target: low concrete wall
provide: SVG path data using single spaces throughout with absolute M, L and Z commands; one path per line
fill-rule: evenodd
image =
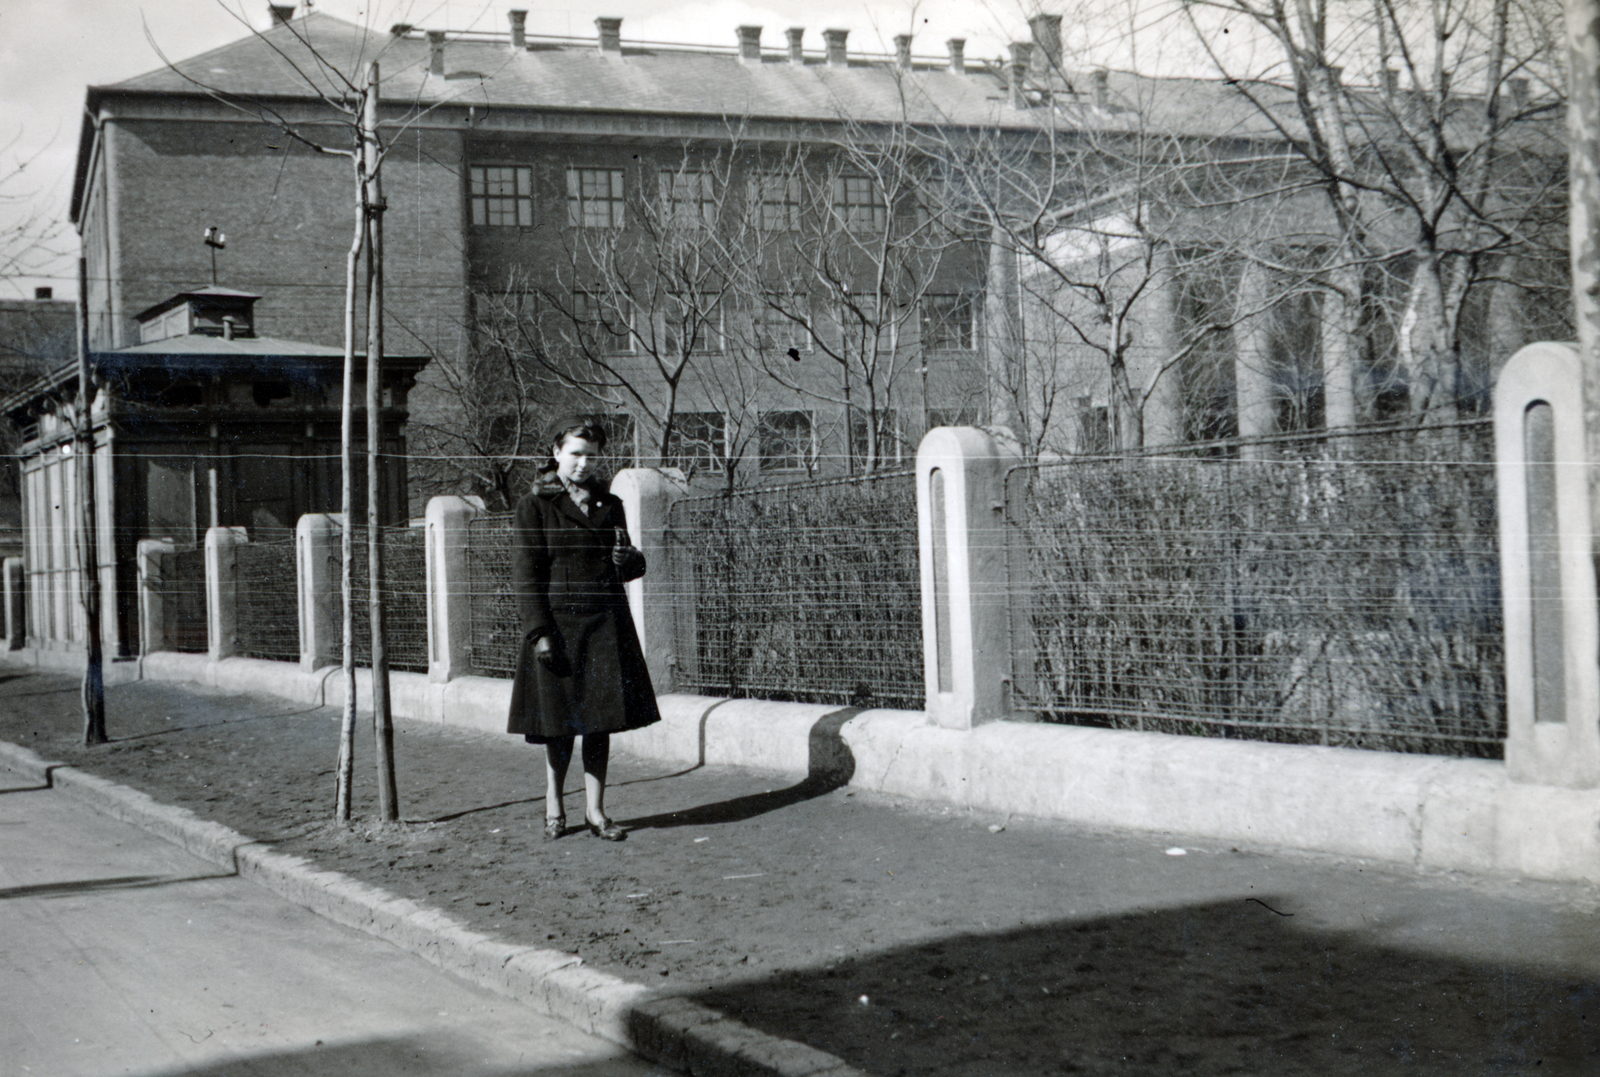
M 626 735 L 618 744 L 631 754 L 670 763 L 747 766 L 802 777 L 816 770 L 819 734 L 844 758 L 852 787 L 981 810 L 1037 816 L 1096 827 L 1128 828 L 1372 858 L 1438 869 L 1600 882 L 1600 792 L 1513 782 L 1500 762 L 1174 736 L 1028 723 L 992 722 L 967 731 L 939 728 L 920 712 L 845 708 L 673 694 L 659 697 L 662 723 Z M 297 665 L 233 657 L 212 663 L 204 655 L 158 653 L 137 662 L 107 665 L 108 684 L 144 678 L 274 694 L 309 704 L 341 705 L 345 687 L 338 666 L 303 674 Z M 472 676 L 432 685 L 424 674 L 393 673 L 394 715 L 488 732 L 503 731 L 511 682 Z M 46 668 L 70 670 L 72 656 L 22 651 L 16 657 Z M 369 700 L 369 675 L 358 670 L 358 706 Z

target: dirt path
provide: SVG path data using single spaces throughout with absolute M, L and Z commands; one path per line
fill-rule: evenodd
M 146 682 L 112 689 L 108 708 L 113 744 L 89 751 L 80 747 L 75 683 L 62 677 L 0 673 L 0 737 L 92 771 L 404 896 L 428 903 L 504 940 L 561 949 L 632 980 L 694 996 L 764 1030 L 817 1045 L 874 1074 L 1425 1074 L 1600 1073 L 1600 940 L 1591 888 L 1422 875 L 1375 864 L 1147 835 L 1089 833 L 1040 822 L 979 816 L 728 767 L 681 770 L 620 755 L 613 765 L 610 811 L 631 833 L 618 845 L 576 834 L 544 843 L 541 756 L 519 740 L 403 723 L 397 753 L 405 826 L 330 827 L 337 715 L 270 700 Z M 357 810 L 372 811 L 370 736 L 360 738 Z M 581 815 L 579 796 L 568 793 L 568 816 Z

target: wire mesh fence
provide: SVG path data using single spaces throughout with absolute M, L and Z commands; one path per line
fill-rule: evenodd
M 175 552 L 167 557 L 167 571 L 164 584 L 165 594 L 176 606 L 169 643 L 173 650 L 189 653 L 203 653 L 208 651 L 208 629 L 205 562 L 205 553 L 203 547 L 192 550 Z
M 677 688 L 714 694 L 797 701 L 921 708 L 924 695 L 914 472 L 896 472 L 856 479 L 798 484 L 680 500 L 672 507 L 667 538 L 679 573 L 673 587 L 677 632 Z
M 1007 474 L 1007 554 L 1012 616 L 1013 699 L 1053 722 L 1422 753 L 1500 757 L 1504 738 L 1503 637 L 1499 592 L 1492 425 L 1484 421 L 1427 429 L 1288 439 L 1223 450 L 1217 446 L 1014 468 Z
M 468 525 L 467 580 L 470 591 L 469 612 L 469 662 L 474 671 L 489 675 L 514 676 L 521 649 L 520 621 L 511 581 L 511 537 L 512 513 L 478 515 Z
M 380 600 L 383 604 L 387 663 L 390 670 L 426 673 L 428 669 L 428 635 L 424 528 L 396 526 L 380 528 L 384 572 Z M 372 659 L 368 577 L 369 552 L 366 528 L 352 531 L 353 647 L 355 664 L 370 669 Z
M 236 633 L 238 653 L 247 657 L 279 661 L 299 662 L 300 656 L 297 573 L 295 548 L 292 538 L 275 536 L 269 541 L 252 541 L 234 547 L 236 562 Z

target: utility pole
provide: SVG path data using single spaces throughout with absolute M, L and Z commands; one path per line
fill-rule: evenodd
M 1569 137 L 1570 249 L 1574 310 L 1583 379 L 1587 459 L 1591 513 L 1591 535 L 1600 535 L 1600 0 L 1567 0 L 1570 86 L 1567 113 Z
M 341 677 L 344 688 L 336 778 L 336 821 L 347 822 L 351 819 L 357 691 L 354 661 L 353 586 L 353 422 L 355 311 L 358 262 L 365 245 L 367 230 L 365 164 L 362 140 L 358 137 L 352 158 L 357 210 L 353 234 L 346 258 L 343 377 L 341 404 L 341 570 Z
M 80 587 L 85 619 L 86 663 L 82 692 L 85 721 L 85 746 L 105 744 L 108 739 L 105 722 L 103 666 L 100 614 L 100 577 L 98 559 L 96 497 L 92 410 L 94 390 L 89 361 L 89 333 L 87 315 L 87 259 L 80 255 L 78 263 L 78 389 L 76 406 L 75 441 L 77 486 L 81 503 L 80 526 Z
M 381 186 L 381 147 L 378 139 L 380 70 L 377 62 L 371 63 L 362 119 L 362 144 L 366 173 L 368 324 L 366 399 L 368 473 L 368 517 L 367 522 L 369 609 L 373 717 L 381 819 L 397 823 L 399 816 L 393 749 L 393 726 L 390 699 L 382 586 L 384 579 L 382 551 L 382 469 L 383 249 L 383 214 L 386 207 Z

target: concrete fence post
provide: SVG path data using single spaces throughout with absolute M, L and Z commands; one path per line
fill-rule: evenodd
M 485 505 L 481 497 L 438 496 L 430 499 L 425 510 L 425 552 L 430 683 L 443 683 L 471 672 L 471 585 L 468 561 L 470 542 L 470 523 L 484 511 Z
M 1519 782 L 1579 788 L 1600 786 L 1600 632 L 1590 521 L 1581 366 L 1573 345 L 1539 342 L 1520 349 L 1502 368 L 1494 393 L 1500 556 L 1505 638 L 1507 739 L 1504 755 L 1509 776 Z
M 611 491 L 622 500 L 632 543 L 646 555 L 648 574 L 627 584 L 631 612 L 657 695 L 675 691 L 674 675 L 678 665 L 676 622 L 677 589 L 673 582 L 683 568 L 674 564 L 667 539 L 667 531 L 672 504 L 688 492 L 682 473 L 676 469 L 632 468 L 620 470 L 611 482 Z
M 237 561 L 235 547 L 248 541 L 245 527 L 211 527 L 206 532 L 205 553 L 209 657 L 214 663 L 237 653 Z
M 5 650 L 20 650 L 26 645 L 26 580 L 23 557 L 9 557 L 0 562 L 3 566 Z
M 177 612 L 176 603 L 170 600 L 167 593 L 167 579 L 171 556 L 177 552 L 177 546 L 170 538 L 138 540 L 136 547 L 137 596 L 140 649 L 141 656 L 172 649 L 173 628 Z
M 308 672 L 342 663 L 342 602 L 340 576 L 341 554 L 340 549 L 342 518 L 340 514 L 308 514 L 300 517 L 296 525 L 297 583 L 301 669 Z
M 984 722 L 1009 717 L 1009 616 L 1005 549 L 1004 472 L 1015 456 L 987 433 L 971 427 L 941 427 L 928 432 L 919 446 L 916 469 L 926 705 L 927 715 L 941 727 L 965 730 Z

